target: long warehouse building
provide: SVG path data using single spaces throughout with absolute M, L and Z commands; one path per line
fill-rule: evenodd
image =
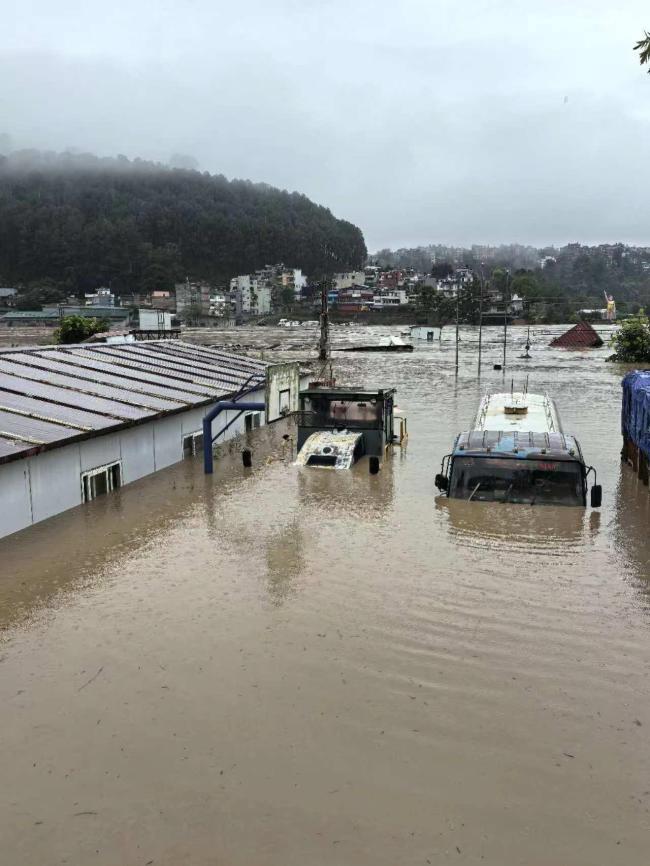
M 272 415 L 278 417 L 297 406 L 297 366 L 292 364 L 271 366 L 263 362 L 176 340 L 160 340 L 151 342 L 15 348 L 0 351 L 0 537 L 6 536 L 182 460 L 186 456 L 201 452 L 203 415 L 219 400 L 246 392 L 246 401 L 279 403 Z M 266 422 L 266 414 L 226 412 L 215 421 L 215 431 L 232 422 L 219 443 Z

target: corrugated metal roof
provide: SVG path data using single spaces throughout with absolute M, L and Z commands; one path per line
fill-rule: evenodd
M 238 392 L 245 386 L 264 385 L 267 363 L 176 340 L 161 340 L 124 344 L 71 345 L 0 350 L 0 463 L 53 447 L 201 405 L 209 404 Z

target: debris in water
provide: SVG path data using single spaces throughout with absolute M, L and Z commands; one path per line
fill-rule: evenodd
M 90 684 L 100 675 L 104 668 L 101 666 L 93 676 L 85 683 L 80 687 L 79 687 L 78 691 L 80 691 Z

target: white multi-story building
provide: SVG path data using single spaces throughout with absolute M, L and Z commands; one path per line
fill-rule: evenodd
M 115 297 L 110 288 L 100 287 L 95 292 L 89 293 L 85 293 L 85 306 L 108 306 L 112 307 L 115 306 Z
M 374 287 L 377 283 L 380 270 L 379 266 L 374 266 L 370 265 L 365 267 L 364 272 L 364 282 L 366 286 L 370 287 Z
M 365 286 L 365 275 L 364 271 L 351 271 L 334 274 L 332 281 L 332 289 L 339 291 L 352 288 L 356 286 Z
M 231 279 L 230 284 L 231 293 L 236 311 L 250 315 L 265 315 L 271 311 L 271 285 L 264 280 L 260 280 L 256 275 L 240 275 Z
M 294 297 L 299 301 L 302 297 L 303 289 L 307 286 L 307 277 L 303 274 L 301 269 L 293 269 L 293 275 Z
M 396 308 L 409 303 L 409 298 L 405 289 L 397 289 L 375 294 L 373 302 L 373 307 L 377 309 Z

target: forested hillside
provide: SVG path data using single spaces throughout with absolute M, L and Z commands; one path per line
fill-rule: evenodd
M 165 289 L 184 276 L 219 281 L 276 262 L 303 269 L 307 274 L 358 267 L 364 263 L 366 248 L 361 230 L 347 221 L 336 219 L 329 210 L 313 203 L 305 196 L 242 180 L 229 181 L 223 176 L 171 168 L 138 160 L 98 158 L 90 155 L 47 154 L 30 151 L 0 157 L 0 285 L 51 286 L 53 294 L 63 290 L 77 293 L 110 284 L 115 291 Z

